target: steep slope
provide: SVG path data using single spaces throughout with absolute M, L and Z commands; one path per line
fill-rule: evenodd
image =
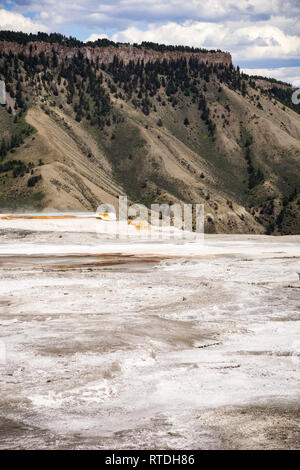
M 43 182 L 43 190 L 47 198 L 44 202 L 45 206 L 63 210 L 93 210 L 104 200 L 110 203 L 115 202 L 118 194 L 122 193 L 122 188 L 114 180 L 110 166 L 93 138 L 72 119 L 54 112 L 48 115 L 39 108 L 32 108 L 27 112 L 26 120 L 35 128 L 43 146 L 41 155 L 45 155 L 44 165 L 40 168 Z
M 131 201 L 149 204 L 153 202 L 204 202 L 206 211 L 206 232 L 299 233 L 300 229 L 300 163 L 300 117 L 295 106 L 288 107 L 291 87 L 272 82 L 268 87 L 265 80 L 249 78 L 231 65 L 227 55 L 220 52 L 170 51 L 128 46 L 88 47 L 80 45 L 76 47 L 36 42 L 23 44 L 4 41 L 0 43 L 0 76 L 7 84 L 8 105 L 0 110 L 1 136 L 3 149 L 0 176 L 0 205 L 4 208 L 32 207 L 41 209 L 76 210 L 93 210 L 102 202 L 114 202 L 118 194 L 126 193 Z M 23 136 L 17 146 L 10 143 L 17 127 Z
M 26 165 L 32 164 L 32 170 L 23 176 L 9 179 L 9 183 L 2 190 L 2 209 L 26 209 L 34 208 L 50 210 L 93 210 L 104 200 L 110 203 L 116 202 L 117 195 L 123 192 L 121 187 L 114 180 L 110 166 L 100 150 L 95 140 L 74 121 L 68 117 L 63 117 L 56 113 L 45 113 L 38 107 L 31 107 L 26 114 L 26 120 L 35 130 L 34 135 L 26 140 L 25 144 L 15 149 L 13 153 L 13 159 L 17 161 L 20 159 Z M 37 197 L 32 197 L 32 190 L 28 183 L 32 175 L 41 175 L 41 179 L 34 185 L 37 191 Z M 2 181 L 4 176 L 2 172 Z

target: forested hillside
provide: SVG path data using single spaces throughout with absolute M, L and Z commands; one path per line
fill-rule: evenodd
M 213 232 L 299 233 L 300 135 L 299 105 L 294 105 L 291 100 L 293 89 L 287 84 L 256 77 L 249 77 L 233 66 L 227 55 L 217 51 L 160 45 L 147 43 L 134 47 L 103 40 L 88 44 L 56 34 L 26 35 L 22 33 L 0 32 L 0 78 L 6 82 L 7 104 L 0 109 L 0 204 L 3 209 L 34 209 L 93 210 L 102 202 L 116 201 L 117 195 L 126 193 L 131 200 L 148 204 L 155 202 L 204 202 L 206 209 L 206 231 Z

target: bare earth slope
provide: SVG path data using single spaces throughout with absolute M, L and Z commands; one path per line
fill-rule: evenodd
M 110 203 L 115 202 L 117 195 L 122 191 L 119 185 L 114 182 L 110 166 L 93 139 L 88 133 L 80 129 L 79 125 L 70 119 L 63 120 L 57 116 L 56 121 L 53 117 L 46 115 L 40 108 L 31 108 L 25 119 L 36 128 L 38 134 L 37 138 L 42 146 L 41 153 L 44 157 L 45 165 L 41 166 L 42 182 L 41 189 L 47 195 L 44 204 L 44 208 L 54 208 L 58 210 L 93 210 L 103 201 Z M 92 150 L 93 156 L 88 156 Z

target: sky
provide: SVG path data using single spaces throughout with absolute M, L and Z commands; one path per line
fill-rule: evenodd
M 248 73 L 274 77 L 300 87 L 300 0 L 190 0 L 186 2 L 179 0 L 67 0 L 60 2 L 53 0 L 0 0 L 0 29 L 6 29 L 27 32 L 59 32 L 68 36 L 71 35 L 83 41 L 106 37 L 115 41 L 130 42 L 152 41 L 167 44 L 184 45 L 229 51 L 232 55 L 234 64 L 239 66 Z

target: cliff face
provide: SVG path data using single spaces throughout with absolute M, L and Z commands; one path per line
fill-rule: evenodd
M 186 58 L 187 60 L 191 57 L 196 58 L 202 62 L 207 62 L 210 64 L 222 64 L 229 66 L 232 62 L 231 54 L 226 52 L 206 52 L 201 53 L 174 51 L 162 52 L 149 49 L 143 49 L 125 45 L 117 47 L 110 46 L 108 47 L 94 47 L 87 46 L 79 48 L 66 47 L 58 44 L 42 43 L 33 42 L 24 45 L 13 42 L 0 41 L 0 50 L 6 53 L 12 52 L 14 54 L 22 53 L 27 56 L 31 55 L 39 55 L 42 51 L 47 55 L 51 55 L 54 50 L 60 60 L 67 58 L 71 58 L 77 55 L 80 50 L 84 57 L 93 60 L 99 59 L 102 63 L 111 63 L 115 55 L 126 64 L 131 60 L 135 61 L 142 60 L 146 63 L 150 61 L 176 60 L 182 58 Z

